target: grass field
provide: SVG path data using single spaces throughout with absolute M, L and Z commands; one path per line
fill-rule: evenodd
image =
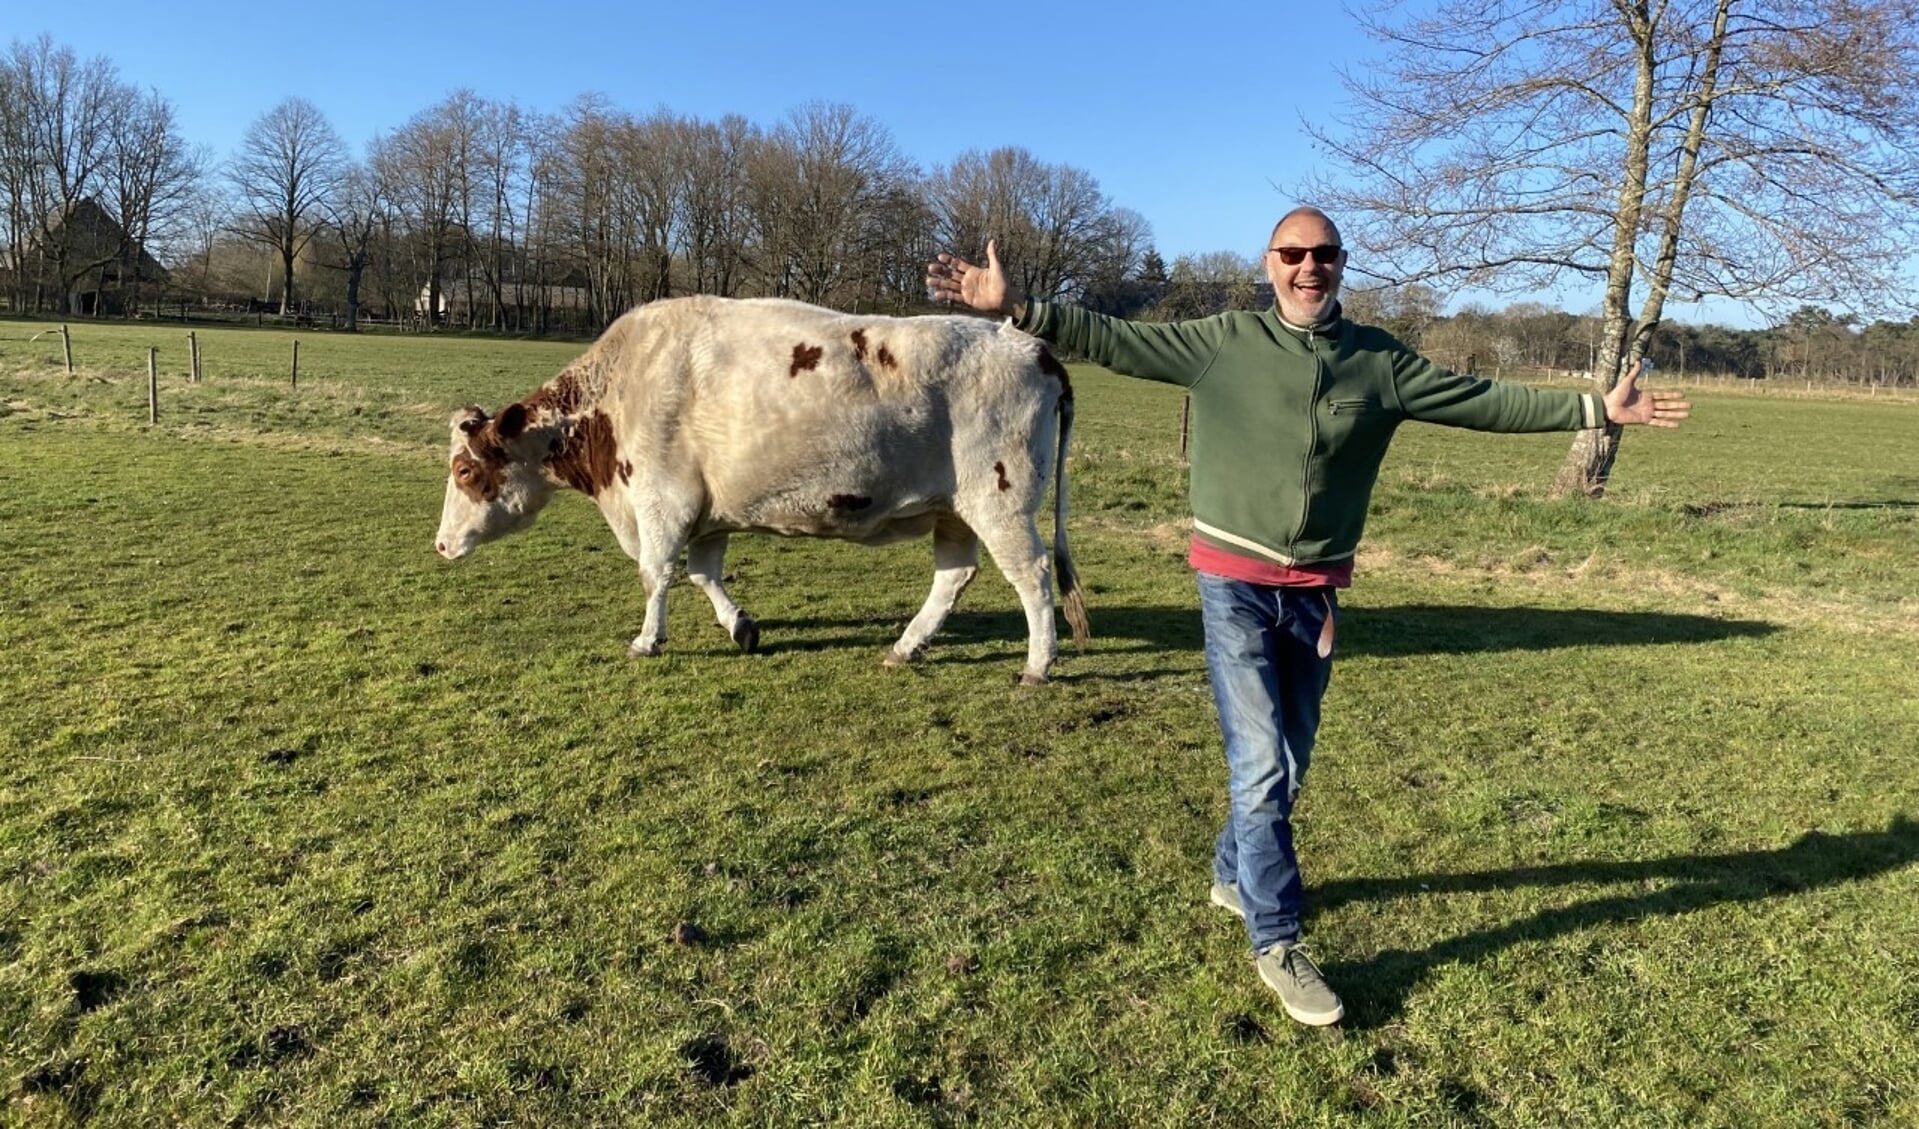
M 1338 1029 L 1294 1026 L 1254 977 L 1240 924 L 1205 900 L 1224 781 L 1185 553 L 1176 392 L 1078 368 L 1072 527 L 1097 637 L 1043 688 L 1018 688 L 1024 626 L 1009 585 L 987 569 L 919 667 L 885 671 L 878 661 L 930 581 L 930 550 L 740 538 L 728 565 L 734 592 L 762 623 L 765 653 L 739 656 L 690 588 L 674 590 L 666 656 L 625 659 L 643 608 L 635 571 L 584 499 L 560 497 L 533 530 L 451 566 L 433 556 L 448 411 L 471 400 L 496 407 L 546 379 L 579 344 L 302 334 L 300 388 L 287 386 L 288 332 L 201 329 L 207 380 L 184 383 L 185 333 L 166 326 L 75 324 L 76 375 L 64 373 L 56 325 L 0 321 L 0 1123 L 30 1125 L 1516 1125 L 1830 1126 L 1919 1124 L 1919 403 L 1700 392 L 1687 430 L 1628 436 L 1610 499 L 1569 505 L 1543 499 L 1566 436 L 1494 437 L 1409 427 L 1384 471 L 1300 825 L 1314 947 L 1349 1008 Z M 146 346 L 164 348 L 160 424 L 146 423 Z

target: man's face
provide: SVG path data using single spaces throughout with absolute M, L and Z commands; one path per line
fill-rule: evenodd
M 1336 302 L 1346 260 L 1342 247 L 1329 263 L 1321 263 L 1310 253 L 1313 248 L 1340 248 L 1340 236 L 1331 223 L 1319 216 L 1306 213 L 1289 217 L 1276 230 L 1264 258 L 1267 275 L 1273 285 L 1280 314 L 1289 324 L 1311 326 L 1330 316 Z M 1294 264 L 1285 263 L 1282 251 L 1286 256 L 1305 251 Z

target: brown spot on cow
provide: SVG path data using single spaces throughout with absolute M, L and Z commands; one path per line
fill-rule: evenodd
M 876 360 L 882 368 L 891 369 L 899 367 L 897 360 L 886 346 L 882 345 L 877 349 Z
M 827 503 L 829 510 L 840 512 L 857 512 L 872 507 L 873 499 L 869 497 L 843 494 L 835 494 L 828 498 Z
M 824 352 L 823 347 L 796 344 L 793 349 L 792 360 L 789 372 L 789 378 L 796 377 L 802 370 L 812 370 L 816 368 Z
M 1067 368 L 1043 345 L 1039 349 L 1037 363 L 1041 371 L 1058 379 L 1062 385 L 1062 396 L 1070 401 L 1072 395 L 1070 380 Z
M 508 464 L 505 452 L 496 443 L 478 453 L 470 450 L 456 453 L 451 460 L 450 473 L 457 488 L 470 499 L 477 503 L 488 503 L 499 495 L 505 479 L 504 467 Z
M 1002 462 L 995 462 L 994 468 L 998 476 L 998 490 L 1005 491 L 1011 488 L 1011 484 L 1006 475 L 1005 464 Z
M 528 412 L 537 415 L 547 412 L 561 416 L 570 416 L 579 410 L 583 399 L 583 388 L 572 370 L 568 369 L 562 372 L 550 382 L 536 390 L 522 401 Z
M 617 442 L 609 416 L 602 412 L 596 412 L 578 421 L 546 461 L 548 468 L 566 484 L 591 496 L 612 485 L 616 474 L 623 482 L 631 479 L 632 462 L 620 459 Z
M 854 349 L 856 360 L 863 362 L 866 358 L 867 346 L 867 340 L 863 330 L 854 330 L 851 335 L 851 339 Z
M 466 435 L 465 449 L 454 454 L 450 463 L 449 472 L 456 487 L 471 500 L 486 504 L 498 497 L 505 483 L 507 466 L 512 459 L 504 444 L 521 433 L 525 422 L 525 410 L 521 405 L 511 404 L 496 418 L 490 418 L 477 406 L 467 408 L 458 428 Z

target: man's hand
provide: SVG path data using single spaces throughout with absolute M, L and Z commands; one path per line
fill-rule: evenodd
M 1604 398 L 1606 415 L 1609 422 L 1622 425 L 1641 424 L 1659 427 L 1674 428 L 1690 415 L 1690 403 L 1675 393 L 1659 392 L 1640 392 L 1636 383 L 1644 364 L 1636 361 Z
M 1017 317 L 1024 311 L 1025 295 L 1013 293 L 1008 284 L 1004 270 L 998 258 L 994 241 L 989 240 L 986 247 L 986 265 L 982 267 L 946 253 L 941 253 L 927 266 L 926 281 L 929 297 L 939 301 L 956 302 L 979 311 Z

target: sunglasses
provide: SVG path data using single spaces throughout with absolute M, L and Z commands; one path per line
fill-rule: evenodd
M 1298 265 L 1309 254 L 1317 265 L 1331 265 L 1337 262 L 1343 253 L 1343 248 L 1338 245 L 1320 245 L 1309 248 L 1284 246 L 1269 248 L 1271 252 L 1277 255 L 1284 265 Z

